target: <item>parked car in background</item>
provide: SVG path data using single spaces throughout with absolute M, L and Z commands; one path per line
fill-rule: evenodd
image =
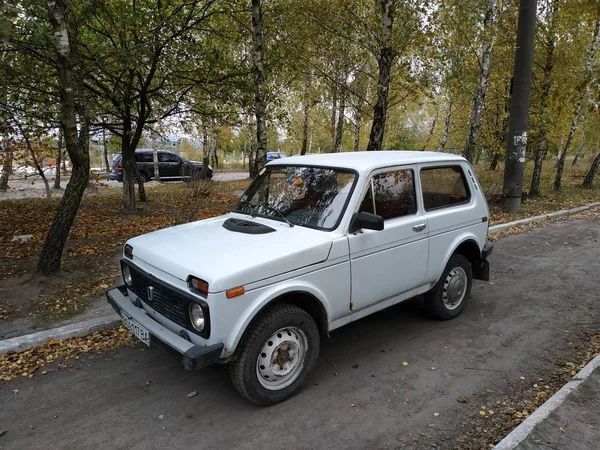
M 202 170 L 203 165 L 202 162 L 192 161 L 185 160 L 175 153 L 160 150 L 157 152 L 159 176 L 162 181 L 176 181 L 198 179 Z M 153 150 L 150 149 L 146 150 L 136 150 L 135 155 L 136 165 L 145 182 L 155 178 L 155 172 Z M 122 154 L 116 154 L 112 161 L 111 167 L 110 180 L 123 181 L 123 173 Z M 208 168 L 208 178 L 212 178 L 213 174 L 213 170 L 210 165 Z
M 323 337 L 333 330 L 422 293 L 429 313 L 440 321 L 457 317 L 468 303 L 473 279 L 489 280 L 488 256 L 494 247 L 486 242 L 489 220 L 488 205 L 470 163 L 460 156 L 432 152 L 388 151 L 295 156 L 266 164 L 229 214 L 148 233 L 126 241 L 121 265 L 124 285 L 107 291 L 107 298 L 127 326 L 145 345 L 166 347 L 175 352 L 186 369 L 197 369 L 212 363 L 227 363 L 234 386 L 242 396 L 259 405 L 272 405 L 293 395 L 314 369 Z
M 267 152 L 266 158 L 267 162 L 268 162 L 279 159 L 288 157 L 288 155 L 282 152 Z

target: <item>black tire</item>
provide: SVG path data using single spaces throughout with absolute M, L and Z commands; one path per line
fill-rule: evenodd
M 146 174 L 148 173 L 140 172 L 139 176 L 140 176 L 143 182 L 146 183 L 150 181 L 151 179 L 150 175 Z M 134 179 L 137 184 L 138 180 L 138 175 L 136 174 L 135 173 L 134 178 Z
M 449 320 L 454 318 L 461 314 L 469 299 L 472 286 L 472 272 L 471 265 L 467 258 L 460 254 L 453 254 L 449 260 L 440 278 L 436 284 L 430 291 L 425 294 L 425 305 L 430 315 L 439 320 Z M 466 276 L 467 280 L 463 298 L 457 306 L 453 307 L 447 305 L 445 300 L 447 300 L 449 285 L 453 283 L 453 278 L 462 275 L 461 268 Z M 456 275 L 451 276 L 454 270 Z M 456 279 L 454 283 L 459 282 Z
M 296 393 L 309 374 L 313 371 L 319 353 L 320 343 L 319 331 L 312 317 L 304 310 L 293 305 L 285 304 L 280 304 L 266 310 L 251 327 L 240 344 L 238 357 L 235 361 L 229 364 L 231 378 L 234 386 L 241 395 L 251 402 L 263 406 L 267 406 L 282 402 Z M 287 327 L 292 327 L 302 330 L 305 336 L 307 343 L 303 364 L 298 370 L 296 377 L 291 384 L 278 390 L 270 390 L 264 387 L 260 380 L 257 367 L 259 355 L 266 355 L 262 351 L 264 346 L 271 343 L 270 339 L 276 332 Z

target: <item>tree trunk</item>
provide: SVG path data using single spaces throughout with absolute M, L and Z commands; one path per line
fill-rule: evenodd
M 57 54 L 58 78 L 61 119 L 66 148 L 72 163 L 72 174 L 57 212 L 49 228 L 41 253 L 37 268 L 37 272 L 45 275 L 58 271 L 60 267 L 62 253 L 70 230 L 75 219 L 82 196 L 88 184 L 90 167 L 89 152 L 89 130 L 85 106 L 83 102 L 76 102 L 75 93 L 81 94 L 82 86 L 82 81 L 75 69 L 79 67 L 77 44 L 77 36 L 76 27 L 71 23 L 67 26 L 67 18 L 72 18 L 72 13 L 66 15 L 70 8 L 70 0 L 49 0 L 48 5 L 50 20 L 56 39 L 54 43 Z M 79 117 L 79 135 L 78 130 L 77 117 Z
M 464 151 L 464 156 L 469 162 L 473 162 L 482 115 L 487 87 L 490 67 L 491 63 L 491 54 L 494 38 L 489 36 L 485 36 L 485 33 L 490 33 L 490 29 L 494 23 L 494 11 L 496 0 L 487 0 L 487 4 L 483 26 L 483 35 L 481 46 L 481 66 L 479 86 L 474 100 L 473 113 L 471 119 L 470 128 Z
M 256 135 L 253 131 L 253 123 L 248 115 L 248 140 L 249 150 L 248 157 L 249 177 L 253 177 L 254 164 L 255 148 L 255 144 L 254 139 Z
M 138 193 L 139 201 L 142 202 L 146 202 L 147 200 L 144 183 L 145 183 L 144 177 L 143 177 L 138 168 L 137 165 L 134 165 L 135 171 L 135 178 L 137 182 L 138 186 Z
M 208 138 L 208 131 L 206 125 L 203 120 L 202 127 L 202 146 L 203 144 L 202 151 L 202 170 L 200 176 L 201 179 L 208 179 L 208 167 L 210 164 L 210 152 Z
M 263 31 L 261 0 L 252 0 L 252 15 L 253 67 L 255 86 L 255 101 L 256 131 L 257 143 L 256 152 L 250 172 L 251 177 L 256 177 L 261 167 L 266 164 L 267 143 L 266 130 L 266 104 L 264 88 L 264 54 Z
M 106 171 L 109 176 L 110 174 L 110 166 L 108 156 L 108 152 L 106 142 L 106 135 L 105 137 L 106 130 L 107 129 L 103 128 L 103 154 L 105 166 Z
M 51 203 L 51 193 L 49 183 L 47 178 L 36 155 L 32 145 L 28 137 L 24 131 L 20 123 L 17 122 L 17 126 L 21 135 L 25 141 L 28 150 L 32 159 L 34 166 L 36 169 L 44 184 L 47 201 L 50 206 Z
M 565 161 L 575 133 L 581 113 L 584 99 L 589 89 L 587 86 L 579 95 L 569 133 L 564 147 L 556 163 L 556 172 L 553 189 L 556 191 L 560 190 L 562 177 Z
M 2 175 L 0 178 L 0 191 L 4 192 L 8 190 L 8 184 L 9 178 L 11 171 L 13 158 L 10 149 L 8 141 L 8 137 L 5 135 L 2 140 L 2 152 L 3 168 Z
M 396 4 L 395 0 L 379 0 L 379 6 L 381 7 L 382 27 L 382 32 L 380 42 L 380 52 L 378 60 L 379 75 L 377 89 L 377 101 L 374 108 L 372 125 L 369 140 L 367 147 L 367 151 L 381 150 L 384 136 L 387 115 L 389 88 L 391 73 L 391 69 L 395 56 L 395 52 L 389 45 L 394 19 Z
M 213 123 L 213 127 L 211 130 L 211 134 L 209 142 L 210 154 L 210 158 L 213 162 L 213 166 L 216 168 L 218 167 L 217 150 L 217 141 L 216 134 L 214 131 L 214 125 Z
M 594 159 L 590 168 L 586 175 L 584 180 L 583 182 L 583 186 L 587 187 L 591 186 L 597 173 L 600 166 L 600 150 Z
M 444 150 L 447 142 L 451 120 L 452 104 L 451 102 L 448 102 L 448 105 L 446 113 L 445 121 L 444 130 L 440 144 L 439 148 L 440 152 Z
M 555 38 L 556 20 L 557 11 L 558 11 L 559 0 L 553 0 L 550 4 L 551 9 L 550 13 L 548 33 L 547 41 L 545 46 L 546 50 L 546 59 L 544 69 L 544 75 L 541 87 L 540 105 L 541 111 L 541 118 L 539 146 L 534 153 L 534 166 L 531 184 L 529 194 L 531 196 L 537 196 L 540 194 L 541 176 L 543 163 L 547 153 L 548 145 L 547 136 L 549 129 L 548 120 L 548 104 L 551 85 L 551 75 L 554 63 Z
M 425 142 L 421 150 L 425 151 L 434 133 L 437 123 L 439 115 L 439 103 L 438 105 L 436 101 L 436 105 L 435 116 L 433 122 Z
M 301 148 L 300 155 L 304 155 L 307 153 L 308 141 L 308 128 L 310 107 L 308 93 L 308 86 L 306 86 L 304 94 L 303 105 L 303 127 L 302 144 Z
M 529 195 L 534 196 L 540 195 L 540 186 L 542 182 L 542 167 L 548 151 L 548 130 L 549 126 L 548 109 L 548 100 L 550 97 L 550 87 L 552 83 L 551 75 L 554 64 L 554 49 L 556 46 L 556 14 L 558 10 L 559 0 L 553 0 L 550 4 L 550 14 L 548 31 L 546 45 L 546 63 L 544 66 L 544 75 L 540 97 L 541 120 L 540 127 L 540 139 L 539 146 L 535 151 L 533 155 L 533 174 L 531 178 L 531 186 L 529 189 Z
M 572 166 L 576 166 L 578 162 L 579 157 L 582 152 L 585 143 L 583 139 L 582 139 L 576 151 L 572 164 Z
M 345 79 L 340 86 L 339 105 L 338 117 L 335 136 L 334 151 L 336 153 L 341 151 L 341 147 L 343 134 L 343 130 L 345 114 L 345 106 L 347 93 L 346 92 Z
M 355 151 L 359 151 L 360 141 L 360 136 L 362 116 L 362 112 L 358 106 L 355 106 L 355 111 L 354 115 L 355 120 L 354 125 L 354 145 L 353 150 Z
M 496 170 L 499 160 L 499 156 L 501 156 L 497 153 L 494 153 L 492 157 L 488 170 L 492 171 Z
M 554 184 L 554 190 L 556 191 L 560 190 L 561 186 L 562 173 L 564 168 L 564 164 L 577 127 L 578 121 L 580 117 L 585 99 L 590 90 L 590 82 L 588 81 L 580 93 L 577 100 L 575 112 L 567 140 L 564 148 L 557 163 L 557 169 Z M 598 17 L 596 20 L 592 42 L 590 49 L 589 49 L 586 61 L 586 78 L 591 78 L 593 70 L 593 64 L 598 45 L 600 38 L 600 4 L 599 2 L 597 7 L 598 13 Z
M 335 81 L 333 86 L 332 99 L 332 105 L 330 125 L 330 152 L 334 152 L 335 146 L 335 139 L 336 125 L 337 111 L 338 93 L 339 89 L 338 84 L 338 78 L 336 74 Z
M 135 186 L 135 175 L 136 171 L 135 150 L 131 152 L 131 139 L 130 137 L 131 129 L 125 131 L 122 137 L 122 143 L 121 148 L 123 171 L 123 206 L 125 211 L 136 211 Z
M 56 163 L 55 168 L 55 172 L 54 189 L 61 189 L 61 166 L 62 156 L 63 138 L 62 127 L 59 126 L 58 137 L 58 143 Z

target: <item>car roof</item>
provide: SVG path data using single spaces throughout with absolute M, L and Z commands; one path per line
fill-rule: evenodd
M 396 165 L 415 164 L 427 162 L 454 162 L 467 161 L 461 156 L 441 152 L 419 151 L 391 151 L 368 151 L 315 154 L 300 156 L 291 156 L 287 158 L 272 161 L 266 164 L 270 166 L 281 165 L 296 165 L 329 166 L 339 168 L 353 169 L 363 173 L 368 172 L 376 168 Z

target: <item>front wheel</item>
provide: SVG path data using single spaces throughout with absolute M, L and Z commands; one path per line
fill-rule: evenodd
M 268 309 L 249 330 L 241 345 L 238 358 L 230 364 L 230 374 L 234 385 L 240 394 L 253 403 L 263 406 L 273 405 L 288 398 L 296 393 L 306 378 L 313 371 L 319 352 L 320 344 L 319 331 L 312 317 L 305 311 L 293 305 L 281 304 Z
M 425 294 L 425 305 L 430 314 L 435 318 L 441 320 L 448 320 L 458 316 L 465 307 L 470 295 L 472 284 L 472 274 L 471 265 L 467 258 L 460 254 L 453 254 L 448 262 L 441 277 L 433 288 Z

